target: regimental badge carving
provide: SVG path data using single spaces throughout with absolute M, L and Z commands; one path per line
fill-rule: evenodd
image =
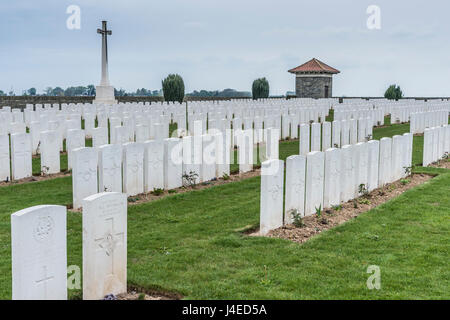
M 267 191 L 270 193 L 270 194 L 273 200 L 277 200 L 278 197 L 281 190 L 280 186 L 278 185 L 276 185 L 274 186 Z
M 43 242 L 49 239 L 53 233 L 54 229 L 54 223 L 53 219 L 49 216 L 40 216 L 42 217 L 38 217 L 33 227 L 33 235 L 36 241 Z

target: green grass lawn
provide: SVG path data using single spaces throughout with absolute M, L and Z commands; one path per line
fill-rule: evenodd
M 179 293 L 189 299 L 433 299 L 450 299 L 450 271 L 448 267 L 450 247 L 450 170 L 419 167 L 415 170 L 439 174 L 435 179 L 405 193 L 401 196 L 342 225 L 318 235 L 302 245 L 285 240 L 244 236 L 238 231 L 259 225 L 259 203 L 260 177 L 202 190 L 175 195 L 157 201 L 128 207 L 128 285 L 149 289 Z M 71 176 L 49 180 L 0 188 L 0 299 L 11 299 L 10 215 L 20 209 L 41 204 L 57 204 L 66 205 L 72 203 Z M 81 213 L 68 212 L 68 265 L 82 265 L 81 228 Z M 381 290 L 368 290 L 366 286 L 368 265 L 378 265 L 381 269 Z M 374 138 L 408 132 L 408 127 L 393 126 L 374 130 Z M 298 153 L 298 141 L 280 143 L 280 158 Z M 421 157 L 420 142 L 414 141 L 415 162 Z M 81 298 L 81 290 L 69 291 L 70 298 Z

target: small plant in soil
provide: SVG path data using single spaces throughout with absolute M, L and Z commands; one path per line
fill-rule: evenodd
M 413 167 L 411 166 L 407 166 L 409 167 L 403 167 L 406 177 L 407 176 L 411 175 L 411 174 Z
M 154 188 L 154 189 L 151 193 L 154 195 L 159 196 L 163 194 L 164 193 L 164 189 L 158 188 Z
M 172 194 L 177 193 L 177 190 L 173 189 L 167 191 L 169 192 L 167 193 Z
M 192 171 L 188 172 L 190 173 L 184 173 L 182 177 L 183 179 L 183 185 L 187 187 L 190 187 L 195 188 L 197 184 L 198 183 L 196 183 L 199 176 L 196 172 Z
M 408 179 L 403 179 L 399 182 L 403 185 L 406 185 L 410 183 L 411 181 Z
M 128 197 L 128 202 L 133 203 L 137 202 L 139 199 L 138 197 L 130 197 L 129 199 Z
M 265 285 L 269 285 L 271 282 L 269 278 L 268 277 L 268 269 L 266 265 L 264 265 L 264 275 L 262 279 L 261 280 L 261 284 Z
M 223 180 L 225 181 L 230 180 L 230 176 L 228 174 L 224 173 L 222 177 Z
M 41 172 L 41 176 L 45 176 L 49 174 L 48 173 L 50 169 L 48 166 L 43 166 Z
M 342 205 L 334 205 L 336 206 L 332 206 L 332 208 L 334 211 L 338 211 L 342 210 Z
M 392 191 L 396 189 L 396 186 L 394 184 L 390 184 L 392 185 L 389 185 L 388 189 L 390 190 L 388 191 Z
M 355 200 L 353 200 L 353 206 L 356 210 L 358 207 L 358 202 Z
M 289 213 L 291 216 L 293 220 L 293 225 L 298 228 L 301 228 L 305 226 L 303 219 L 300 213 L 297 209 L 292 209 L 294 210 L 290 210 Z
M 316 214 L 318 218 L 321 218 L 322 216 L 322 205 L 321 205 L 317 208 L 316 206 L 315 208 Z
M 369 194 L 369 192 L 365 184 L 360 184 L 358 188 L 358 193 L 362 196 L 368 196 Z
M 371 203 L 371 201 L 367 199 L 363 198 L 362 197 L 359 201 L 360 204 L 370 205 Z
M 144 293 L 140 293 L 138 297 L 138 300 L 145 300 L 145 294 Z

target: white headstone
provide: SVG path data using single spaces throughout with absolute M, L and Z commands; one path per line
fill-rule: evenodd
M 97 148 L 99 157 L 98 164 L 99 192 L 122 192 L 122 146 L 118 145 L 103 145 Z
M 85 134 L 84 130 L 78 129 L 67 130 L 67 135 L 66 146 L 68 161 L 68 170 L 72 169 L 72 151 L 75 149 L 85 147 Z
M 108 192 L 93 195 L 83 200 L 83 300 L 96 300 L 104 298 L 108 294 L 118 295 L 127 292 L 127 198 L 125 194 Z
M 299 153 L 300 155 L 304 155 L 306 156 L 310 151 L 310 128 L 309 124 L 301 124 L 300 127 L 300 136 L 299 149 L 300 147 Z
M 150 192 L 156 189 L 164 189 L 164 142 L 160 140 L 156 141 L 154 140 L 144 142 L 144 192 Z
M 311 152 L 316 151 L 321 151 L 321 124 L 319 123 L 312 123 L 311 126 Z
M 332 138 L 331 133 L 332 135 L 331 124 L 330 122 L 323 122 L 322 144 L 322 150 L 325 151 L 330 148 L 332 147 L 332 142 L 331 140 Z
M 10 164 L 10 149 L 9 136 L 7 135 L 0 135 L 0 181 L 11 181 Z
M 324 175 L 324 152 L 314 151 L 307 154 L 306 184 L 305 201 L 305 216 L 311 215 L 315 213 L 316 209 L 323 208 Z
M 48 174 L 55 174 L 60 172 L 60 146 L 59 135 L 57 131 L 43 131 L 40 138 L 41 144 L 41 172 Z
M 387 137 L 384 138 L 380 139 L 380 144 L 379 167 L 379 171 L 378 186 L 381 187 L 393 181 L 391 180 L 392 172 L 392 139 Z
M 108 128 L 106 127 L 97 127 L 99 128 L 94 128 L 92 131 L 92 144 L 95 148 L 99 147 L 103 145 L 107 145 L 108 143 Z
M 372 140 L 368 142 L 368 183 L 367 188 L 369 192 L 370 192 L 378 188 L 379 165 L 380 146 L 380 142 L 377 140 Z
M 66 206 L 41 205 L 19 211 L 11 215 L 12 295 L 12 300 L 67 300 L 67 260 L 66 237 Z
M 177 138 L 164 139 L 164 186 L 166 190 L 178 188 L 182 186 L 182 144 L 181 139 Z
M 17 134 L 11 134 L 11 156 L 12 176 L 13 180 L 17 180 L 33 176 L 32 175 L 32 153 L 31 138 L 30 134 L 24 133 Z
M 261 184 L 260 207 L 260 234 L 265 235 L 270 231 L 278 228 L 283 225 L 283 188 L 284 162 L 281 160 L 276 160 L 274 159 L 263 162 L 261 168 Z
M 144 146 L 139 143 L 127 143 L 123 145 L 123 192 L 130 196 L 138 195 L 144 192 L 144 168 L 143 164 L 144 160 Z
M 72 176 L 73 198 L 73 208 L 77 209 L 81 208 L 83 199 L 98 192 L 97 168 L 98 164 L 98 156 L 96 148 L 79 148 L 73 150 L 73 163 Z
M 293 219 L 292 210 L 297 210 L 299 215 L 303 218 L 305 211 L 305 201 L 306 157 L 301 155 L 295 155 L 287 158 L 286 161 L 286 181 L 285 200 L 286 198 L 285 207 L 285 212 L 284 223 L 289 224 L 293 223 Z
M 202 147 L 203 153 L 201 173 L 202 177 L 201 179 L 203 182 L 213 180 L 216 174 L 216 144 L 213 135 L 207 134 L 202 136 Z
M 341 149 L 331 148 L 325 151 L 325 163 L 324 186 L 324 208 L 329 208 L 336 205 L 340 205 L 340 190 L 341 168 Z

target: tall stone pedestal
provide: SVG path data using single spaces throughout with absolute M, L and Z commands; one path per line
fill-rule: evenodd
M 116 99 L 115 98 L 114 91 L 114 87 L 112 86 L 103 86 L 99 85 L 101 86 L 96 86 L 96 97 L 93 103 L 96 104 L 116 104 L 118 103 Z

